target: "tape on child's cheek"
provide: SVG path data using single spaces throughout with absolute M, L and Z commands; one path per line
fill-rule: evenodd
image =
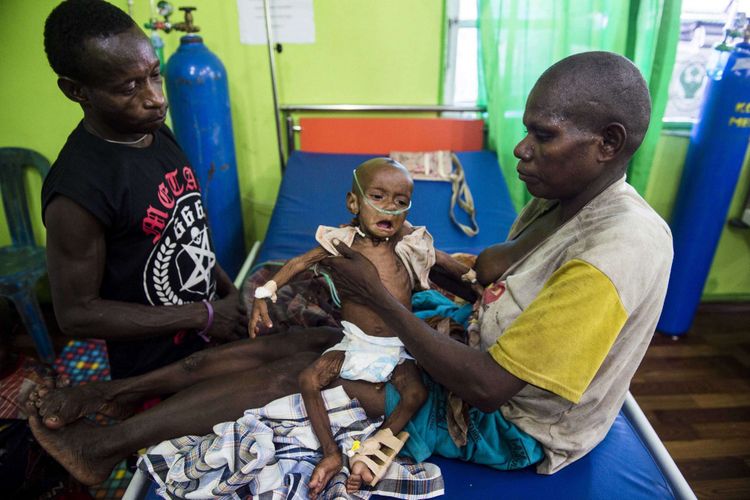
M 380 213 L 387 215 L 398 216 L 403 214 L 407 212 L 411 207 L 411 200 L 408 206 L 404 208 L 395 210 L 389 210 L 381 208 L 377 206 L 372 202 L 368 198 L 364 197 L 365 202 L 372 208 Z

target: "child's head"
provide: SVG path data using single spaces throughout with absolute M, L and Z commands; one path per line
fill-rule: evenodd
M 106 129 L 122 133 L 143 133 L 153 131 L 163 123 L 166 111 L 158 60 L 148 38 L 126 13 L 109 3 L 101 0 L 67 0 L 58 5 L 50 14 L 45 22 L 44 43 L 50 65 L 58 76 L 58 85 L 67 97 L 82 106 L 87 121 Z
M 407 169 L 399 163 L 389 158 L 374 158 L 359 165 L 353 172 L 352 191 L 347 194 L 347 209 L 356 216 L 360 228 L 368 235 L 380 239 L 388 238 L 397 234 L 400 230 L 406 218 L 407 213 L 411 205 L 411 197 L 413 189 L 413 181 Z
M 529 134 L 515 148 L 514 153 L 519 159 L 518 169 L 519 175 L 534 196 L 551 199 L 574 198 L 589 186 L 621 177 L 624 173 L 630 158 L 642 142 L 649 124 L 651 105 L 648 89 L 640 72 L 630 61 L 619 55 L 606 52 L 588 52 L 567 57 L 552 66 L 542 74 L 529 95 L 523 120 Z

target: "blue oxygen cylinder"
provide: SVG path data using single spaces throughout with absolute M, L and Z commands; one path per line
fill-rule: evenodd
M 226 71 L 220 59 L 205 46 L 201 37 L 193 34 L 181 37 L 179 49 L 169 58 L 165 73 L 167 93 L 174 132 L 179 143 L 186 153 L 198 177 L 218 262 L 231 278 L 237 275 L 245 257 L 243 228 L 231 115 Z
M 743 42 L 738 44 L 729 52 L 724 52 L 719 64 L 708 72 L 708 80 L 699 121 L 693 129 L 682 176 L 671 220 L 675 253 L 666 299 L 657 330 L 665 334 L 682 335 L 688 331 L 698 306 L 741 170 L 750 135 L 750 44 Z

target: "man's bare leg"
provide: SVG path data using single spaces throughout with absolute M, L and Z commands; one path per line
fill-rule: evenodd
M 259 337 L 253 340 L 242 340 L 197 352 L 182 360 L 137 377 L 65 388 L 41 387 L 30 395 L 30 399 L 38 409 L 38 414 L 45 426 L 54 429 L 60 428 L 88 414 L 99 413 L 116 418 L 128 417 L 137 403 L 150 397 L 172 394 L 198 383 L 214 378 L 250 370 L 300 352 L 321 352 L 341 339 L 341 331 L 334 328 L 311 328 L 304 331 L 292 330 L 285 333 Z
M 298 392 L 297 375 L 318 357 L 319 353 L 301 353 L 256 368 L 206 380 L 183 390 L 150 409 L 111 426 L 94 426 L 83 419 L 57 430 L 48 429 L 41 422 L 33 404 L 26 404 L 30 413 L 29 422 L 33 433 L 40 445 L 78 480 L 87 485 L 98 484 L 106 479 L 115 465 L 131 453 L 164 440 L 190 434 L 202 435 L 209 433 L 215 424 L 240 418 L 246 409 L 260 407 L 279 397 Z

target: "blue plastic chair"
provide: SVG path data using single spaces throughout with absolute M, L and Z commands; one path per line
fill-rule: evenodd
M 33 338 L 40 360 L 46 363 L 52 363 L 55 358 L 54 349 L 45 324 L 35 293 L 35 284 L 46 272 L 46 262 L 45 249 L 35 244 L 31 221 L 28 211 L 27 198 L 24 185 L 24 169 L 29 166 L 37 169 L 44 180 L 50 168 L 49 161 L 37 152 L 21 148 L 0 148 L 0 186 L 6 218 L 12 242 L 11 246 L 0 247 L 0 295 L 9 298 L 15 305 L 26 329 Z

